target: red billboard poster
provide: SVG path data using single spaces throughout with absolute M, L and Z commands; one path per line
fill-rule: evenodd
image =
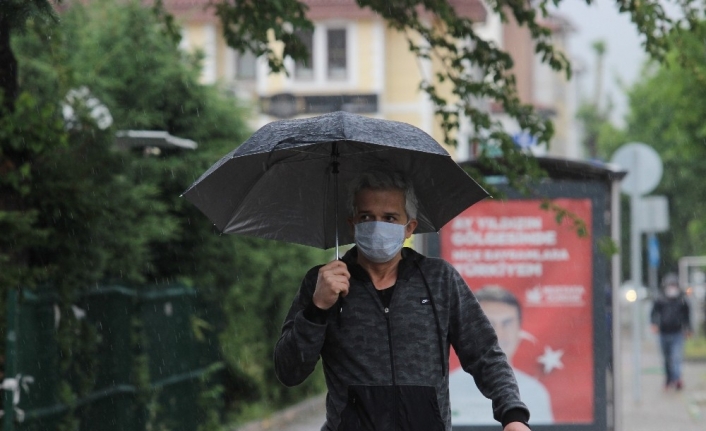
M 468 209 L 445 226 L 441 232 L 441 255 L 457 269 L 476 296 L 496 331 L 501 346 L 508 357 L 515 372 L 522 399 L 530 410 L 532 425 L 593 423 L 594 416 L 593 286 L 592 240 L 590 236 L 592 211 L 590 199 L 559 198 L 552 202 L 579 216 L 586 224 L 590 235 L 581 237 L 569 222 L 557 223 L 554 212 L 541 209 L 539 200 L 483 201 Z M 471 376 L 462 369 L 453 351 L 450 362 L 450 389 L 453 426 L 493 424 L 491 402 L 480 394 Z

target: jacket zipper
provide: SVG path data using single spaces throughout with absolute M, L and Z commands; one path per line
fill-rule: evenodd
M 388 337 L 390 357 L 391 368 L 392 376 L 392 380 L 393 386 L 396 385 L 395 362 L 394 364 L 393 350 L 392 335 L 390 317 L 389 315 L 390 311 L 389 307 L 385 307 L 384 312 L 388 333 Z
M 392 384 L 393 410 L 391 413 L 393 425 L 392 430 L 397 429 L 396 422 L 398 410 L 398 400 L 396 392 L 396 382 L 395 363 L 393 353 L 392 333 L 391 329 L 390 314 L 390 308 L 385 306 L 384 311 L 387 326 L 390 357 L 391 368 L 392 378 Z

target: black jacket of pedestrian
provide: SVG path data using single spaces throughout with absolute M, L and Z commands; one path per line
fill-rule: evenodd
M 684 331 L 691 331 L 690 310 L 686 297 L 681 293 L 675 297 L 668 297 L 664 295 L 660 296 L 654 303 L 651 313 L 651 323 L 657 326 L 660 333 L 676 333 Z
M 351 275 L 349 294 L 324 315 L 312 313 L 312 300 L 317 278 L 318 267 L 311 269 L 305 277 L 283 325 L 281 337 L 275 348 L 275 369 L 280 381 L 289 386 L 301 384 L 312 372 L 321 357 L 328 390 L 326 402 L 326 422 L 321 430 L 334 431 L 361 430 L 429 431 L 449 431 L 451 427 L 448 381 L 449 348 L 453 346 L 465 370 L 471 374 L 482 393 L 492 400 L 494 418 L 503 424 L 513 421 L 529 421 L 529 410 L 520 400 L 516 379 L 505 355 L 500 348 L 494 331 L 475 297 L 457 271 L 443 259 L 427 258 L 409 249 L 403 249 L 403 258 L 399 265 L 397 281 L 388 307 L 384 306 L 367 272 L 357 264 L 357 251 L 354 247 L 343 258 Z

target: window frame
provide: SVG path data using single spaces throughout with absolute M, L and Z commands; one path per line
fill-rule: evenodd
M 314 81 L 316 78 L 316 51 L 315 51 L 317 43 L 316 38 L 316 28 L 311 31 L 296 31 L 295 33 L 305 45 L 309 45 L 309 62 L 308 66 L 305 62 L 299 61 L 295 61 L 291 69 L 292 73 L 291 74 L 294 79 L 298 81 Z M 310 33 L 311 44 L 307 44 L 307 41 L 302 39 L 301 36 Z
M 255 54 L 250 51 L 243 53 L 233 49 L 234 56 L 233 61 L 233 79 L 237 82 L 253 82 L 257 81 L 258 77 L 258 58 Z M 252 65 L 251 76 L 242 76 L 242 67 L 244 62 L 241 61 L 246 57 L 248 61 L 252 60 Z
M 330 91 L 335 89 L 349 91 L 356 88 L 358 81 L 357 71 L 358 61 L 356 57 L 358 53 L 357 40 L 357 27 L 355 21 L 346 21 L 336 20 L 315 23 L 313 35 L 313 49 L 311 50 L 313 59 L 313 79 L 304 79 L 296 76 L 295 70 L 296 64 L 290 57 L 284 61 L 289 72 L 289 76 L 285 78 L 285 86 L 287 90 L 319 92 L 323 90 Z M 345 62 L 346 66 L 345 77 L 329 77 L 328 65 L 329 61 L 328 50 L 328 30 L 345 30 Z
M 330 81 L 343 81 L 347 80 L 349 73 L 349 63 L 348 58 L 349 54 L 348 41 L 348 29 L 344 27 L 325 27 L 326 37 L 326 54 L 325 58 L 326 72 L 326 79 Z M 343 68 L 338 68 L 332 67 L 332 40 L 331 36 L 333 32 L 343 32 L 343 54 L 342 58 L 343 64 Z

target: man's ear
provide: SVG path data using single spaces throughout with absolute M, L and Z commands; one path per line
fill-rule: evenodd
M 410 238 L 414 232 L 419 222 L 415 219 L 411 219 L 407 225 L 406 224 L 405 233 L 405 238 Z

